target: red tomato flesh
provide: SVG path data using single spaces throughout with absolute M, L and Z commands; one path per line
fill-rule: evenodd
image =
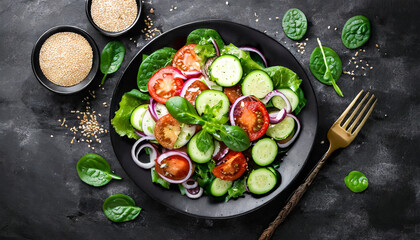
M 243 96 L 241 89 L 241 85 L 239 84 L 236 85 L 231 87 L 226 87 L 224 88 L 224 92 L 227 96 L 231 104 L 235 104 L 234 103 L 239 97 Z
M 185 94 L 184 98 L 185 98 L 191 103 L 194 105 L 195 101 L 197 97 L 202 91 L 207 90 L 209 89 L 207 85 L 201 81 L 200 80 L 196 80 L 190 85 Z
M 183 82 L 182 74 L 177 68 L 171 67 L 164 67 L 156 72 L 149 80 L 148 84 L 148 88 L 149 92 L 154 99 L 160 103 L 165 104 L 168 99 L 174 96 L 179 96 L 182 88 Z
M 192 71 L 197 70 L 195 71 L 200 71 L 201 67 L 200 64 L 200 60 L 196 54 L 195 53 L 194 48 L 197 44 L 190 44 L 185 46 L 178 50 L 173 59 L 173 67 L 175 67 L 183 71 Z
M 169 149 L 173 149 L 174 145 L 176 142 L 181 131 L 180 123 L 174 118 L 169 114 L 167 114 L 159 119 L 156 123 L 154 130 L 154 134 L 156 138 L 157 141 L 164 147 Z
M 269 115 L 264 105 L 259 101 L 247 100 L 245 101 L 241 101 L 236 107 L 234 112 L 235 124 L 245 130 L 248 134 L 251 142 L 263 136 L 267 130 L 269 125 Z
M 183 179 L 188 175 L 190 167 L 187 159 L 181 156 L 177 155 L 172 155 L 174 156 L 167 157 L 166 159 L 162 160 L 160 164 L 156 162 L 155 166 L 155 170 L 160 174 L 164 176 L 173 180 L 179 180 Z
M 222 161 L 224 161 L 223 163 L 213 168 L 212 172 L 214 176 L 223 180 L 228 181 L 232 181 L 237 179 L 243 175 L 243 174 L 246 170 L 248 166 L 247 162 L 245 157 L 241 152 L 231 151 L 224 157 Z

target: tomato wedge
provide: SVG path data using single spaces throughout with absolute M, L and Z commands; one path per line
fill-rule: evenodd
M 190 44 L 185 46 L 178 50 L 176 54 L 174 56 L 172 63 L 173 67 L 175 67 L 183 71 L 194 71 L 192 70 L 200 71 L 201 67 L 200 64 L 200 60 L 196 54 L 195 53 L 194 48 L 197 44 Z
M 183 76 L 181 71 L 174 67 L 164 67 L 153 74 L 148 83 L 148 90 L 152 97 L 157 101 L 163 104 L 165 104 L 168 99 L 174 96 L 179 96 L 182 88 L 183 82 Z
M 246 170 L 248 166 L 247 162 L 245 157 L 241 152 L 231 151 L 224 157 L 222 161 L 224 161 L 223 163 L 213 168 L 212 172 L 214 176 L 223 180 L 228 181 L 232 181 L 237 179 L 243 175 L 243 174 Z
M 243 96 L 241 89 L 241 85 L 239 84 L 236 85 L 231 87 L 226 87 L 224 88 L 224 92 L 227 96 L 231 104 L 235 104 L 234 103 L 239 97 Z
M 176 142 L 181 131 L 180 123 L 174 118 L 169 114 L 167 114 L 159 119 L 156 123 L 154 130 L 154 134 L 159 144 L 166 148 L 171 149 L 173 149 L 175 142 Z
M 173 155 L 166 158 L 166 159 L 162 160 L 160 164 L 158 164 L 156 160 L 155 163 L 155 170 L 161 175 L 173 180 L 179 180 L 184 179 L 188 175 L 190 167 L 187 159 L 181 156 L 177 155 Z
M 184 98 L 185 98 L 191 103 L 194 105 L 195 101 L 197 97 L 202 91 L 207 90 L 209 89 L 207 85 L 200 80 L 197 79 L 197 80 L 192 83 L 188 88 L 186 91 Z
M 258 100 L 246 100 L 239 102 L 234 111 L 235 125 L 237 125 L 243 129 L 247 132 L 251 142 L 263 136 L 267 130 L 269 125 L 269 115 L 264 105 Z

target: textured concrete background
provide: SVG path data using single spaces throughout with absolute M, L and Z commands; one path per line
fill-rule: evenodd
M 304 67 L 311 79 L 318 101 L 320 115 L 319 128 L 314 150 L 305 169 L 306 174 L 327 149 L 326 131 L 360 89 L 370 90 L 378 96 L 379 102 L 369 121 L 351 146 L 334 154 L 296 208 L 274 235 L 274 239 L 420 239 L 420 162 L 418 158 L 420 105 L 418 77 L 420 73 L 418 16 L 420 5 L 418 1 L 251 1 L 207 1 L 176 1 L 148 0 L 143 3 L 143 14 L 137 29 L 120 38 L 126 47 L 126 56 L 121 69 L 125 68 L 130 59 L 147 43 L 140 32 L 144 18 L 149 15 L 155 26 L 164 32 L 181 24 L 203 19 L 222 19 L 234 21 L 264 31 L 289 48 Z M 208 220 L 189 217 L 169 209 L 154 201 L 138 188 L 125 174 L 114 155 L 108 136 L 102 136 L 102 145 L 95 145 L 95 151 L 105 157 L 124 181 L 114 181 L 102 188 L 93 188 L 79 181 L 74 165 L 80 157 L 90 151 L 84 143 L 70 145 L 70 132 L 59 125 L 57 120 L 66 117 L 71 125 L 76 125 L 76 120 L 69 110 L 83 110 L 81 99 L 88 95 L 87 91 L 71 96 L 60 96 L 48 91 L 37 82 L 31 70 L 30 56 L 33 45 L 39 36 L 50 27 L 63 24 L 76 25 L 88 31 L 95 39 L 101 50 L 110 39 L 101 35 L 88 22 L 82 0 L 31 1 L 17 0 L 1 0 L 0 5 L 0 239 L 239 239 L 256 239 L 283 206 L 291 188 L 270 204 L 255 212 L 238 218 L 226 220 Z M 347 65 L 356 51 L 346 49 L 341 42 L 341 30 L 347 18 L 361 13 L 371 20 L 373 33 L 360 59 L 366 60 L 375 68 L 357 77 L 352 81 L 349 75 L 343 75 L 338 82 L 346 98 L 339 98 L 331 88 L 320 83 L 310 74 L 308 67 L 310 54 L 316 45 L 316 37 L 320 37 L 324 44 L 336 50 L 343 62 L 344 71 L 355 69 L 354 64 Z M 101 209 L 104 199 L 114 193 L 128 194 L 144 209 L 135 221 L 115 225 L 105 218 Z M 305 13 L 309 22 L 306 51 L 303 55 L 297 52 L 295 43 L 283 35 L 279 18 L 291 7 L 297 7 Z M 97 99 L 91 102 L 92 108 L 103 115 L 98 120 L 107 127 L 109 110 L 101 104 L 109 101 L 117 80 L 123 74 L 121 70 L 107 78 L 104 92 L 93 84 L 91 89 L 97 91 Z M 369 188 L 362 194 L 354 194 L 344 186 L 343 179 L 351 170 L 359 170 L 366 174 L 370 182 Z M 154 15 L 149 13 L 151 6 L 155 11 Z M 303 173 L 296 184 L 304 178 Z

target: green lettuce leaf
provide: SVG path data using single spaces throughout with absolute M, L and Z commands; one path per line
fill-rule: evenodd
M 221 54 L 228 54 L 236 56 L 240 61 L 245 75 L 254 70 L 261 69 L 263 69 L 263 67 L 253 60 L 248 52 L 244 51 L 241 50 L 232 44 L 230 44 L 226 46 L 221 50 Z
M 289 69 L 285 67 L 281 66 L 272 66 L 274 67 L 270 67 L 263 69 L 268 75 L 269 75 L 273 82 L 274 89 L 287 88 L 289 88 L 295 91 L 298 89 L 302 81 L 296 73 Z
M 302 109 L 303 109 L 307 102 L 307 99 L 305 97 L 303 92 L 301 88 L 298 88 L 295 92 L 298 96 L 299 97 L 299 101 L 298 105 L 294 111 L 294 114 L 297 115 L 299 114 Z
M 232 186 L 228 189 L 228 193 L 225 198 L 225 202 L 229 201 L 232 198 L 237 198 L 243 196 L 246 191 L 245 184 L 245 178 L 241 178 L 234 181 Z
M 205 189 L 206 189 L 206 186 L 211 183 L 214 178 L 214 176 L 212 173 L 212 171 L 215 166 L 214 160 L 213 162 L 212 160 L 208 162 L 203 164 L 196 164 L 195 171 L 197 177 L 196 179 L 199 185 Z
M 155 168 L 152 168 L 151 171 L 152 182 L 155 183 L 159 184 L 163 187 L 167 189 L 171 188 L 170 187 L 170 183 L 160 177 L 156 171 Z

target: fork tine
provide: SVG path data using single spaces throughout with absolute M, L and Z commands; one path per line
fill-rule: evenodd
M 372 94 L 371 98 L 369 100 L 365 105 L 361 111 L 358 115 L 354 122 L 351 125 L 347 131 L 350 132 L 352 132 L 353 129 L 356 125 L 368 107 L 370 105 L 374 98 L 374 94 Z
M 353 111 L 349 118 L 346 121 L 342 127 L 343 127 L 345 130 L 355 115 L 359 110 L 359 109 L 363 104 L 365 100 L 366 100 L 370 93 L 368 91 L 366 94 L 357 106 Z
M 370 115 L 377 102 L 377 99 L 376 99 L 362 121 L 352 134 L 355 136 L 359 133 L 362 128 Z
M 356 102 L 357 100 L 363 92 L 364 90 L 362 89 L 359 93 L 349 105 L 342 114 L 336 121 L 335 123 L 340 123 L 344 118 Z

